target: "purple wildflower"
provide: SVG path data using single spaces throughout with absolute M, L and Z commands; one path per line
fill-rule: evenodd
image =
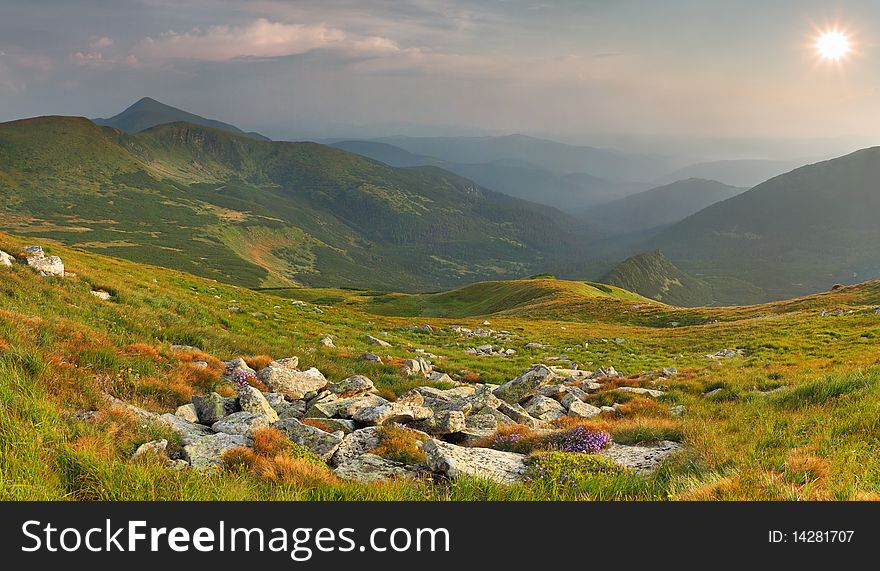
M 237 388 L 242 389 L 250 386 L 250 381 L 256 379 L 255 375 L 249 371 L 242 369 L 236 369 L 231 375 L 231 380 L 233 381 Z
M 593 431 L 581 426 L 562 433 L 554 438 L 553 448 L 560 451 L 567 452 L 591 454 L 596 453 L 608 444 L 611 440 L 611 435 L 603 431 Z

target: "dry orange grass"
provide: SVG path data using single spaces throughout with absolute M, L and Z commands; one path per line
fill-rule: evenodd
M 127 345 L 123 349 L 123 353 L 132 356 L 137 356 L 146 357 L 156 362 L 167 362 L 167 359 L 161 355 L 157 347 L 143 343 L 136 343 Z
M 826 481 L 830 473 L 830 464 L 826 459 L 816 456 L 810 454 L 810 451 L 803 449 L 797 448 L 789 451 L 788 455 L 785 462 L 785 474 L 787 479 L 801 484 L 812 483 L 820 483 Z
M 258 464 L 257 468 L 261 477 L 269 482 L 289 484 L 301 487 L 323 487 L 339 483 L 339 479 L 328 468 L 303 459 L 290 457 L 283 454 L 278 454 L 270 459 L 266 459 Z
M 379 444 L 369 452 L 382 457 L 394 461 L 410 464 L 424 464 L 428 461 L 426 455 L 421 446 L 423 437 L 419 437 L 416 432 L 392 425 L 380 427 L 379 434 Z
M 255 430 L 252 434 L 253 441 L 252 445 L 255 453 L 266 457 L 275 455 L 285 450 L 289 447 L 289 441 L 283 433 L 276 429 L 268 427 Z
M 246 364 L 250 367 L 256 371 L 258 371 L 264 368 L 272 361 L 272 357 L 268 355 L 263 354 L 261 355 L 250 355 L 242 357 Z

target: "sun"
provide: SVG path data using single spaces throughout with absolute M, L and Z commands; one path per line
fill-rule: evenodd
M 848 35 L 844 32 L 835 29 L 826 31 L 821 33 L 816 41 L 815 47 L 820 57 L 825 60 L 835 62 L 840 60 L 850 53 L 851 49 L 851 43 Z

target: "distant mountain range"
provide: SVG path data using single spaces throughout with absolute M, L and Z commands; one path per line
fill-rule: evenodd
M 750 188 L 771 178 L 790 171 L 805 164 L 805 162 L 768 160 L 723 160 L 697 163 L 674 171 L 662 177 L 659 182 L 668 183 L 691 178 L 698 178 L 716 180 L 737 187 Z
M 220 121 L 208 119 L 179 109 L 160 102 L 148 97 L 144 97 L 114 117 L 93 119 L 93 122 L 99 125 L 113 127 L 129 133 L 136 133 L 155 126 L 177 122 L 185 122 L 221 130 L 262 140 L 270 140 L 257 133 L 247 133 L 232 125 Z
M 644 184 L 605 180 L 586 173 L 558 174 L 531 163 L 509 158 L 480 163 L 457 163 L 425 155 L 416 154 L 385 142 L 351 140 L 333 143 L 332 146 L 371 158 L 392 166 L 405 167 L 430 165 L 437 166 L 470 179 L 487 188 L 513 196 L 572 212 L 620 198 L 644 189 Z
M 748 191 L 713 205 L 668 228 L 650 241 L 650 247 L 659 247 L 677 265 L 689 273 L 710 283 L 714 303 L 729 304 L 780 299 L 824 290 L 836 283 L 859 282 L 880 277 L 880 195 L 880 148 L 874 147 L 834 159 L 802 167 L 762 183 Z
M 527 275 L 551 269 L 559 259 L 579 259 L 594 235 L 559 211 L 487 190 L 469 180 L 435 167 L 395 168 L 337 149 L 313 143 L 270 142 L 190 123 L 168 123 L 130 134 L 74 117 L 43 117 L 0 124 L 0 191 L 4 197 L 0 227 L 22 234 L 51 238 L 66 244 L 142 262 L 149 262 L 253 288 L 298 284 L 369 287 L 404 291 L 434 289 L 485 279 Z
M 694 178 L 683 180 L 635 194 L 585 210 L 584 214 L 594 226 L 609 235 L 618 235 L 646 231 L 675 223 L 713 204 L 740 194 L 748 189 L 729 186 L 717 181 Z

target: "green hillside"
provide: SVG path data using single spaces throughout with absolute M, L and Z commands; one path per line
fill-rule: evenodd
M 0 124 L 0 190 L 4 212 L 0 228 L 143 262 L 154 263 L 249 287 L 285 286 L 294 284 L 375 287 L 401 291 L 454 286 L 479 279 L 514 276 L 544 271 L 563 257 L 578 257 L 584 237 L 571 233 L 578 226 L 557 211 L 480 188 L 472 182 L 436 168 L 398 169 L 320 144 L 261 141 L 187 123 L 171 123 L 131 135 L 78 118 L 46 117 Z
M 621 263 L 603 278 L 602 282 L 639 293 L 644 296 L 673 306 L 694 307 L 708 304 L 711 299 L 706 284 L 684 273 L 674 265 L 658 250 L 632 256 Z
M 0 500 L 47 500 L 783 500 L 876 499 L 880 493 L 877 419 L 880 412 L 880 373 L 876 368 L 880 282 L 845 287 L 799 300 L 745 308 L 678 309 L 652 303 L 653 326 L 625 321 L 648 302 L 616 288 L 547 278 L 483 284 L 426 299 L 438 317 L 376 315 L 369 291 L 296 289 L 302 303 L 179 272 L 41 242 L 77 277 L 42 278 L 20 263 L 0 270 Z M 130 458 L 139 445 L 162 437 L 179 450 L 180 437 L 103 399 L 105 393 L 155 413 L 168 412 L 211 390 L 230 396 L 236 389 L 222 377 L 223 360 L 241 356 L 258 369 L 272 357 L 299 356 L 300 368 L 316 367 L 334 382 L 354 374 L 367 375 L 387 399 L 431 382 L 401 373 L 402 360 L 425 354 L 460 383 L 505 383 L 537 362 L 558 366 L 574 361 L 589 370 L 610 366 L 626 373 L 588 397 L 593 404 L 619 406 L 576 425 L 608 432 L 620 444 L 649 444 L 661 439 L 681 442 L 686 449 L 649 476 L 622 471 L 598 477 L 575 469 L 581 464 L 561 456 L 559 468 L 579 478 L 573 486 L 538 480 L 507 485 L 465 478 L 363 484 L 339 479 L 325 464 L 295 447 L 264 441 L 251 465 L 228 456 L 219 470 L 178 469 L 156 458 Z M 473 356 L 467 347 L 486 342 L 500 343 L 516 352 L 504 358 Z M 505 331 L 506 339 L 462 336 L 454 326 Z M 0 234 L 0 249 L 12 253 L 36 240 Z M 375 453 L 399 459 L 411 443 L 391 440 Z M 649 388 L 664 393 L 657 398 L 618 391 L 619 386 Z M 739 352 L 726 360 L 706 358 L 723 347 Z M 670 365 L 678 370 L 671 376 L 641 375 Z M 358 359 L 366 351 L 382 353 L 383 363 Z M 449 314 L 497 311 L 489 317 L 453 317 Z M 378 348 L 366 336 L 380 335 L 392 345 Z M 105 302 L 89 293 L 97 287 L 111 294 Z M 491 307 L 478 304 L 483 295 L 494 299 Z M 332 334 L 333 348 L 318 342 Z M 683 325 L 669 327 L 672 317 Z
M 750 303 L 796 296 L 826 289 L 837 283 L 860 282 L 880 276 L 880 227 L 877 223 L 880 202 L 877 181 L 880 176 L 880 148 L 868 148 L 843 157 L 803 167 L 765 182 L 742 194 L 709 207 L 671 227 L 650 243 L 659 248 L 677 265 L 690 274 L 709 282 L 714 300 L 720 303 Z

